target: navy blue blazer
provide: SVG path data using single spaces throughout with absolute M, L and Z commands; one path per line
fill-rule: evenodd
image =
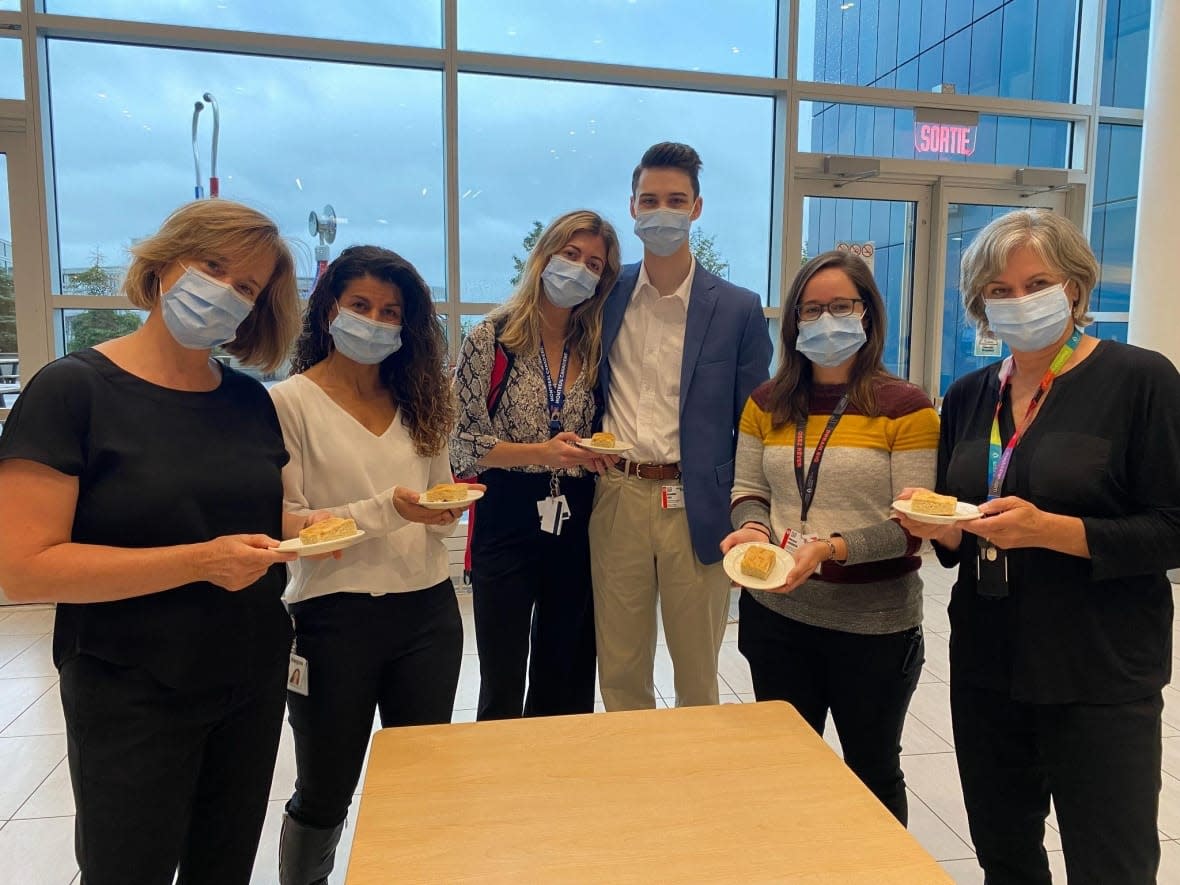
M 682 483 L 694 551 L 701 563 L 708 564 L 721 560 L 720 542 L 731 530 L 729 512 L 734 473 L 737 428 L 744 405 L 754 388 L 768 379 L 772 346 L 760 299 L 753 291 L 731 284 L 696 264 L 687 312 L 681 375 L 679 412 Z M 611 379 L 609 354 L 621 328 L 625 312 L 638 279 L 641 264 L 625 266 L 604 307 L 602 337 L 603 362 L 598 375 L 605 403 Z

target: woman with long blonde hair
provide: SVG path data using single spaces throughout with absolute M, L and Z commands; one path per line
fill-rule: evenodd
M 461 415 L 451 442 L 451 465 L 457 477 L 478 476 L 488 489 L 478 504 L 471 544 L 473 601 L 481 674 L 478 719 L 490 719 L 593 711 L 595 661 L 588 532 L 597 457 L 575 443 L 590 434 L 597 411 L 595 388 L 601 351 L 601 310 L 621 268 L 617 234 L 599 214 L 581 209 L 558 217 L 542 232 L 527 261 L 520 284 L 510 300 L 474 328 L 464 343 L 455 377 Z

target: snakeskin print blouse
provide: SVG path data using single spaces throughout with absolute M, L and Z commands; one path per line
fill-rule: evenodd
M 495 330 L 492 322 L 485 319 L 475 326 L 464 341 L 458 361 L 454 383 L 459 409 L 458 424 L 450 439 L 450 457 L 452 469 L 457 477 L 470 477 L 477 473 L 480 460 L 500 441 L 519 443 L 544 443 L 550 439 L 547 393 L 539 357 L 514 359 L 493 418 L 489 418 L 487 400 L 495 353 Z M 590 437 L 595 408 L 593 392 L 585 384 L 585 372 L 581 372 L 567 388 L 561 419 L 563 430 L 575 432 L 581 437 Z M 530 465 L 505 469 L 536 473 L 550 472 L 549 466 Z M 584 467 L 558 469 L 558 476 L 585 476 Z

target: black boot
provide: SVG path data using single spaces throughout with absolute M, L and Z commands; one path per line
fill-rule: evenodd
M 321 828 L 304 825 L 284 812 L 279 847 L 279 885 L 327 885 L 328 877 L 334 866 L 335 851 L 343 830 L 343 822 L 333 828 Z

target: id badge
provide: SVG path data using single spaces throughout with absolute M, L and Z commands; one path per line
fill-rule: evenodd
M 308 696 L 308 661 L 303 657 L 293 652 L 290 655 L 287 686 L 288 690 L 304 696 Z
M 807 543 L 818 539 L 818 535 L 814 533 L 806 533 L 800 530 L 794 529 L 788 529 L 783 547 L 794 556 L 802 546 Z
M 1009 594 L 1008 569 L 1006 552 L 993 545 L 980 546 L 977 558 L 977 593 L 981 596 L 995 599 L 1006 598 Z
M 661 507 L 666 510 L 673 509 L 683 509 L 685 505 L 683 495 L 683 486 L 679 484 L 665 485 L 661 487 Z
M 548 497 L 537 502 L 541 531 L 558 536 L 560 535 L 564 522 L 570 518 L 571 514 L 566 496 L 562 494 Z

